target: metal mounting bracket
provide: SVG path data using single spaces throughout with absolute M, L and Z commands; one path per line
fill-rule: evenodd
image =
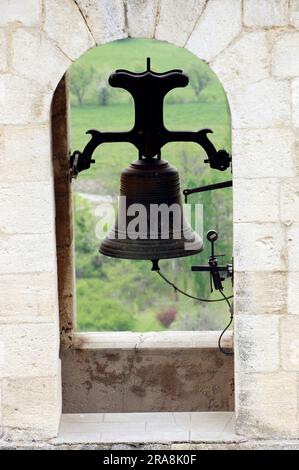
M 162 73 L 153 72 L 150 67 L 150 58 L 147 58 L 147 71 L 140 73 L 136 73 L 120 69 L 111 74 L 109 78 L 109 84 L 113 87 L 123 88 L 131 94 L 134 100 L 135 110 L 135 122 L 133 128 L 127 132 L 102 132 L 92 129 L 86 132 L 92 136 L 82 152 L 76 150 L 70 157 L 70 167 L 71 177 L 76 177 L 78 173 L 89 168 L 94 161 L 92 157 L 93 153 L 98 146 L 104 143 L 115 142 L 128 142 L 134 145 L 139 153 L 139 158 L 160 158 L 161 148 L 168 143 L 182 141 L 195 142 L 203 148 L 208 158 L 204 160 L 212 168 L 224 171 L 230 166 L 231 156 L 223 149 L 217 151 L 213 144 L 208 138 L 208 134 L 214 132 L 210 129 L 204 129 L 197 131 L 170 131 L 164 126 L 163 117 L 163 104 L 166 94 L 171 90 L 178 87 L 185 87 L 189 81 L 189 77 L 180 70 L 175 69 Z

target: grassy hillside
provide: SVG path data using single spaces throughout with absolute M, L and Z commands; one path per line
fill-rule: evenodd
M 145 331 L 166 329 L 208 329 L 221 328 L 227 314 L 223 303 L 201 304 L 179 297 L 150 270 L 150 264 L 145 261 L 138 262 L 108 259 L 96 253 L 99 243 L 94 233 L 97 222 L 93 205 L 77 197 L 75 207 L 76 229 L 77 311 L 78 327 L 82 330 L 122 330 Z M 115 69 L 124 68 L 135 71 L 144 71 L 146 58 L 150 55 L 152 69 L 159 72 L 178 67 L 191 74 L 196 67 L 204 77 L 208 77 L 207 83 L 198 98 L 190 85 L 184 89 L 177 89 L 168 94 L 165 101 L 164 123 L 171 130 L 196 130 L 209 126 L 214 132 L 211 139 L 217 148 L 224 148 L 230 151 L 230 117 L 224 92 L 216 77 L 205 64 L 183 49 L 164 43 L 151 40 L 123 40 L 92 49 L 71 67 L 71 81 L 83 71 L 92 69 L 91 79 L 86 87 L 83 106 L 79 106 L 75 93 L 71 97 L 71 115 L 72 149 L 82 149 L 90 138 L 84 134 L 90 127 L 105 131 L 128 130 L 133 125 L 134 115 L 133 104 L 128 92 L 105 88 L 108 97 L 107 106 L 99 105 L 99 89 Z M 103 144 L 94 154 L 96 162 L 91 169 L 79 175 L 76 186 L 82 192 L 90 192 L 100 195 L 117 195 L 119 190 L 119 179 L 121 170 L 137 157 L 137 151 L 132 145 L 123 143 Z M 200 147 L 191 143 L 172 143 L 162 148 L 162 157 L 177 167 L 180 173 L 182 189 L 231 178 L 229 172 L 224 173 L 209 169 L 203 162 L 205 155 Z M 190 202 L 200 202 L 204 204 L 204 231 L 214 227 L 222 233 L 218 251 L 231 257 L 231 214 L 232 208 L 231 189 L 191 197 Z M 210 296 L 208 275 L 190 273 L 190 266 L 196 262 L 202 264 L 207 262 L 208 252 L 185 259 L 165 261 L 160 264 L 165 274 L 193 294 Z M 174 320 L 167 326 L 164 319 L 172 316 Z
M 110 73 L 118 69 L 126 69 L 137 72 L 143 72 L 146 68 L 146 58 L 151 57 L 151 68 L 157 72 L 164 72 L 167 70 L 178 68 L 184 71 L 188 71 L 194 66 L 204 67 L 207 73 L 214 78 L 202 95 L 203 100 L 207 100 L 212 101 L 221 99 L 225 100 L 224 94 L 221 85 L 211 70 L 202 62 L 197 59 L 194 55 L 182 48 L 172 45 L 168 43 L 154 40 L 142 39 L 135 40 L 129 39 L 117 41 L 98 47 L 92 49 L 86 53 L 71 67 L 71 71 L 80 64 L 85 67 L 95 67 L 98 73 L 104 74 L 108 77 Z M 192 90 L 188 88 L 170 92 L 186 99 L 193 95 Z M 119 92 L 125 100 L 127 98 L 127 91 L 115 92 L 117 97 Z

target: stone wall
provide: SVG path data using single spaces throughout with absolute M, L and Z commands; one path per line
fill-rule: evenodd
M 140 412 L 229 411 L 234 410 L 234 365 L 233 356 L 221 354 L 217 345 L 220 332 L 215 331 L 201 332 L 183 332 L 168 331 L 152 333 L 128 333 L 124 332 L 112 333 L 78 333 L 74 335 L 74 347 L 61 351 L 62 369 L 63 413 Z M 225 349 L 231 351 L 232 343 L 232 336 L 230 332 L 223 337 L 222 344 Z
M 234 171 L 234 232 L 236 281 L 235 364 L 237 432 L 258 437 L 298 437 L 298 382 L 299 362 L 298 347 L 299 323 L 297 293 L 299 278 L 299 204 L 299 0 L 25 0 L 2 0 L 0 23 L 0 148 L 1 158 L 0 189 L 1 226 L 0 231 L 0 360 L 2 426 L 7 434 L 29 435 L 39 438 L 55 436 L 59 424 L 61 400 L 59 357 L 58 299 L 53 174 L 50 123 L 50 109 L 54 90 L 70 64 L 86 51 L 97 44 L 125 37 L 154 37 L 186 48 L 209 63 L 226 89 L 232 114 Z

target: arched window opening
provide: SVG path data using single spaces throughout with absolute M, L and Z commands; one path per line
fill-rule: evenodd
M 75 244 L 77 331 L 133 331 L 137 332 L 174 330 L 221 330 L 227 319 L 227 311 L 224 302 L 204 304 L 184 297 L 165 283 L 153 272 L 149 261 L 122 260 L 105 257 L 98 252 L 100 242 L 98 230 L 99 222 L 105 213 L 107 205 L 116 205 L 121 170 L 138 157 L 136 149 L 128 143 L 111 143 L 100 146 L 94 153 L 96 163 L 87 171 L 81 173 L 73 183 L 75 235 Z M 170 130 L 197 130 L 201 128 L 210 128 L 215 132 L 209 137 L 217 149 L 225 148 L 230 153 L 231 145 L 230 115 L 224 90 L 215 75 L 206 64 L 182 48 L 154 40 L 128 39 L 111 43 L 92 49 L 73 64 L 70 71 L 71 133 L 71 150 L 83 149 L 90 138 L 84 134 L 91 127 L 103 131 L 128 131 L 134 124 L 134 105 L 130 94 L 123 90 L 112 88 L 107 83 L 108 76 L 117 69 L 126 69 L 138 72 L 144 71 L 146 58 L 150 55 L 152 69 L 158 72 L 180 68 L 189 75 L 189 85 L 185 88 L 177 88 L 166 96 L 164 104 L 164 124 Z M 230 173 L 210 169 L 204 162 L 206 155 L 196 144 L 187 142 L 169 143 L 162 150 L 162 158 L 167 160 L 180 171 L 181 190 L 231 179 Z M 222 190 L 191 195 L 188 202 L 203 205 L 203 239 L 207 230 L 214 229 L 218 231 L 217 252 L 227 255 L 222 264 L 231 260 L 232 250 L 232 197 L 230 187 Z M 210 292 L 210 279 L 208 273 L 191 273 L 191 265 L 208 264 L 209 246 L 205 241 L 205 251 L 191 257 L 166 260 L 160 263 L 163 274 L 182 289 L 193 295 L 212 299 L 219 298 L 219 292 Z M 231 294 L 231 284 L 229 280 L 225 284 L 227 296 Z

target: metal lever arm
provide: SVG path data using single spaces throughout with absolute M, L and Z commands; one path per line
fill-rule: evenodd
M 230 167 L 231 159 L 230 154 L 223 149 L 217 151 L 215 147 L 212 143 L 208 138 L 207 134 L 214 132 L 210 129 L 204 129 L 197 131 L 170 131 L 165 128 L 165 134 L 164 141 L 163 145 L 170 142 L 183 142 L 187 141 L 190 142 L 194 142 L 200 145 L 204 150 L 208 158 L 204 160 L 205 163 L 209 163 L 210 167 L 217 170 L 223 171 Z
M 234 186 L 232 180 L 228 180 L 223 182 L 211 184 L 194 188 L 189 189 L 185 189 L 184 188 L 183 193 L 185 197 L 185 202 L 187 202 L 187 197 L 192 194 L 196 193 L 209 191 L 212 190 L 221 189 Z
M 134 128 L 130 131 L 126 132 L 101 132 L 97 130 L 90 130 L 86 132 L 92 136 L 82 152 L 77 150 L 70 156 L 70 167 L 73 178 L 80 172 L 89 168 L 94 161 L 92 158 L 93 153 L 100 144 L 112 142 L 127 142 L 132 144 L 138 149 L 139 154 L 147 158 L 152 158 L 160 153 L 161 148 L 166 144 L 170 142 L 181 141 L 195 142 L 201 146 L 205 151 L 208 157 L 204 162 L 210 164 L 210 167 L 222 171 L 226 170 L 230 166 L 231 158 L 225 150 L 221 150 L 217 151 L 212 142 L 208 139 L 207 134 L 213 132 L 209 129 L 203 129 L 196 132 L 182 131 L 170 131 L 166 129 L 153 140 L 150 132 L 142 131 L 136 132 Z

